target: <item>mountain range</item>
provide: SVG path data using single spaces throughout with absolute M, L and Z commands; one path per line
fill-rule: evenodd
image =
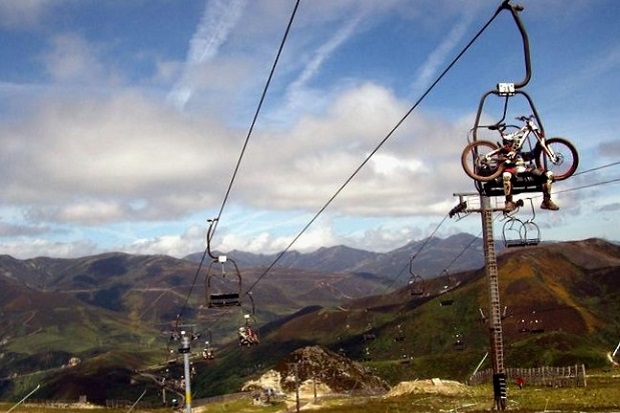
M 413 241 L 397 249 L 383 253 L 366 251 L 345 246 L 324 247 L 309 253 L 302 253 L 295 251 L 272 254 L 257 254 L 234 250 L 224 254 L 233 258 L 240 267 L 268 267 L 278 258 L 277 268 L 294 268 L 330 272 L 368 273 L 391 278 L 409 270 L 408 262 L 415 256 L 413 270 L 417 274 L 425 278 L 432 278 L 442 274 L 444 270 L 457 272 L 482 266 L 484 261 L 482 240 L 470 234 L 460 233 L 444 239 L 433 237 L 418 241 Z M 203 252 L 188 255 L 185 259 L 197 263 L 201 261 Z M 499 240 L 496 244 L 496 249 L 501 251 L 505 245 Z M 408 278 L 403 277 L 403 284 Z
M 481 240 L 465 233 L 444 239 L 433 238 L 386 253 L 374 253 L 343 247 L 322 248 L 310 254 L 288 253 L 268 273 L 264 272 L 278 255 L 258 255 L 233 251 L 226 253 L 238 263 L 245 293 L 240 308 L 209 309 L 205 304 L 205 281 L 209 274 L 237 288 L 234 274 L 223 272 L 221 263 L 210 259 L 198 266 L 202 253 L 181 259 L 164 256 L 143 256 L 115 253 L 72 259 L 42 257 L 24 260 L 0 255 L 0 379 L 0 394 L 14 394 L 36 378 L 49 383 L 40 394 L 50 398 L 71 397 L 86 389 L 77 385 L 95 373 L 96 379 L 115 378 L 94 387 L 112 390 L 92 396 L 98 400 L 129 389 L 125 380 L 135 381 L 135 371 L 166 362 L 177 344 L 170 341 L 170 332 L 178 328 L 193 329 L 218 347 L 218 359 L 195 378 L 203 395 L 235 390 L 245 376 L 264 368 L 302 346 L 318 344 L 372 364 L 391 381 L 414 373 L 388 361 L 414 356 L 415 375 L 441 374 L 460 379 L 480 359 L 488 342 L 481 316 L 488 313 Z M 509 350 L 507 359 L 518 365 L 583 360 L 594 366 L 604 364 L 603 349 L 616 344 L 620 331 L 620 247 L 606 241 L 595 239 L 502 250 L 498 243 L 502 304 L 506 306 L 504 325 Z M 231 340 L 247 314 L 260 330 L 263 345 L 243 351 Z M 414 296 L 409 285 L 409 263 L 413 254 L 413 271 L 424 278 Z M 454 354 L 455 336 L 461 336 L 465 348 Z M 64 369 L 72 357 L 82 360 L 80 366 Z M 362 339 L 370 328 L 376 338 L 370 341 Z M 213 379 L 216 374 L 227 376 L 225 381 Z M 197 341 L 195 355 L 202 350 Z

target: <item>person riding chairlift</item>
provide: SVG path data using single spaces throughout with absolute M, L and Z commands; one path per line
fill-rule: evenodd
M 254 330 L 249 326 L 243 326 L 238 329 L 238 334 L 240 345 L 249 346 L 258 344 L 259 342 L 258 336 Z
M 554 203 L 551 199 L 551 188 L 554 181 L 553 173 L 550 171 L 544 171 L 536 167 L 533 161 L 537 156 L 534 150 L 529 152 L 523 152 L 516 155 L 513 165 L 505 169 L 502 176 L 503 180 L 503 186 L 505 197 L 505 211 L 510 212 L 516 210 L 517 204 L 513 201 L 512 190 L 512 181 L 514 177 L 519 176 L 528 175 L 539 181 L 545 180 L 542 184 L 543 201 L 540 206 L 541 209 L 550 210 L 554 211 L 559 210 L 559 206 Z M 506 142 L 503 142 L 509 150 L 510 144 Z

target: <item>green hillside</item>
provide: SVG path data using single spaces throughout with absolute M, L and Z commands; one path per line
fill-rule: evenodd
M 227 360 L 234 360 L 240 365 L 260 364 L 266 367 L 302 345 L 319 344 L 365 363 L 392 384 L 423 377 L 439 377 L 463 381 L 467 379 L 489 348 L 488 326 L 480 315 L 488 313 L 488 290 L 484 270 L 475 272 L 455 274 L 425 283 L 425 296 L 411 296 L 406 288 L 388 294 L 351 301 L 337 307 L 323 308 L 301 314 L 263 335 L 263 343 L 258 348 L 240 349 L 235 346 L 223 349 L 220 360 L 205 368 L 203 394 L 224 391 L 222 380 L 214 380 L 224 371 L 239 371 L 235 381 L 229 374 L 225 382 L 231 391 L 248 377 Z M 620 248 L 599 240 L 582 241 L 510 250 L 498 259 L 501 303 L 506 306 L 503 325 L 506 367 L 564 366 L 584 363 L 589 369 L 607 365 L 606 353 L 615 346 L 620 335 Z M 371 329 L 375 339 L 363 339 Z M 488 358 L 482 368 L 490 367 Z
M 181 321 L 203 336 L 191 343 L 196 398 L 238 391 L 243 383 L 281 362 L 290 353 L 304 346 L 319 345 L 362 363 L 392 385 L 404 380 L 435 377 L 465 381 L 488 351 L 489 333 L 483 315 L 488 315 L 488 290 L 484 269 L 443 276 L 424 281 L 422 294 L 413 295 L 407 286 L 392 292 L 379 287 L 374 278 L 362 280 L 343 274 L 288 270 L 275 273 L 255 293 L 261 344 L 251 348 L 240 348 L 234 339 L 237 329 L 243 322 L 242 309 L 205 309 L 200 295 L 191 296 Z M 163 262 L 156 258 L 122 256 L 123 266 L 113 259 L 111 268 L 94 265 L 101 279 L 89 287 L 69 284 L 69 267 L 76 271 L 74 281 L 85 282 L 85 269 L 98 259 L 61 263 L 67 285 L 61 291 L 39 290 L 11 278 L 0 278 L 2 378 L 0 389 L 3 398 L 17 398 L 37 383 L 44 383 L 40 394 L 50 398 L 76 398 L 83 392 L 94 400 L 137 396 L 147 387 L 152 401 L 161 396 L 161 380 L 178 381 L 183 374 L 176 343 L 169 340 L 170 319 L 164 326 L 158 314 L 171 314 L 185 303 L 187 287 L 175 273 L 172 281 L 165 276 L 174 273 L 164 265 L 150 271 L 159 284 L 151 284 L 144 278 L 149 271 L 127 271 L 127 262 Z M 585 364 L 589 369 L 606 366 L 606 353 L 614 348 L 620 335 L 620 248 L 598 239 L 507 250 L 498 260 L 501 303 L 506 307 L 503 322 L 506 367 Z M 359 292 L 370 288 L 381 293 L 329 304 L 334 297 L 343 298 L 349 289 Z M 216 360 L 203 360 L 200 353 L 207 338 L 216 346 Z M 260 268 L 243 272 L 252 280 L 261 274 Z M 51 267 L 39 266 L 37 271 L 53 278 Z M 74 367 L 64 367 L 73 356 L 81 361 Z M 104 291 L 111 295 L 105 299 L 97 295 Z M 480 367 L 489 368 L 489 359 Z

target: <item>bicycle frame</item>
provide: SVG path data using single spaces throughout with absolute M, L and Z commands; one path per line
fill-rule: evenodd
M 556 162 L 556 156 L 552 149 L 546 143 L 546 139 L 544 133 L 536 124 L 533 120 L 533 116 L 528 117 L 523 116 L 516 118 L 525 122 L 525 125 L 520 128 L 516 131 L 512 133 L 504 133 L 505 126 L 498 128 L 500 134 L 503 140 L 512 140 L 513 144 L 509 147 L 505 146 L 501 146 L 496 150 L 490 152 L 486 155 L 489 159 L 496 156 L 503 158 L 505 157 L 504 162 L 511 162 L 517 154 L 521 152 L 526 141 L 528 141 L 531 135 L 535 137 L 537 142 L 533 149 L 533 155 L 530 159 L 536 159 L 542 150 L 552 162 Z

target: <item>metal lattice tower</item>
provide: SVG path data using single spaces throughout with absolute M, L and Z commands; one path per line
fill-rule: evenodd
M 466 213 L 477 212 L 481 213 L 482 223 L 483 243 L 485 259 L 485 268 L 488 286 L 489 300 L 489 323 L 490 343 L 492 359 L 495 408 L 499 410 L 504 410 L 506 406 L 506 378 L 504 364 L 504 355 L 501 306 L 500 299 L 498 273 L 496 252 L 493 231 L 493 211 L 503 211 L 503 208 L 492 208 L 489 197 L 478 194 L 455 194 L 459 199 L 459 204 L 450 212 L 450 216 Z M 474 202 L 477 196 L 479 200 L 479 206 L 472 206 Z

